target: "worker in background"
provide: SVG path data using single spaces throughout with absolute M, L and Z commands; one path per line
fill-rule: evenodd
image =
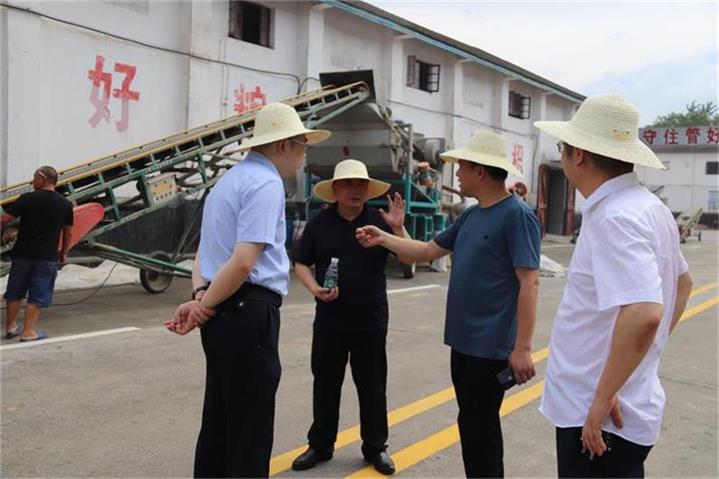
M 241 149 L 250 150 L 246 158 L 223 175 L 209 194 L 204 205 L 199 249 L 194 262 L 192 300 L 179 306 L 173 319 L 165 323 L 168 330 L 184 335 L 199 325 L 207 367 L 202 423 L 195 454 L 194 477 L 268 477 L 273 438 L 275 396 L 281 373 L 278 345 L 281 298 L 288 293 L 289 261 L 285 249 L 285 196 L 282 177 L 294 177 L 305 156 L 307 146 L 324 140 L 331 135 L 327 130 L 306 130 L 294 108 L 280 103 L 272 103 L 262 108 L 256 115 L 253 136 L 241 143 Z
M 73 222 L 73 205 L 55 190 L 58 174 L 52 166 L 42 166 L 35 171 L 32 182 L 33 192 L 23 194 L 6 208 L 2 218 L 3 228 L 16 218 L 20 218 L 19 231 L 16 242 L 11 251 L 12 262 L 6 290 L 4 297 L 6 301 L 6 319 L 4 339 L 11 339 L 19 336 L 19 341 L 33 341 L 46 339 L 49 334 L 35 328 L 42 309 L 52 305 L 54 286 L 58 270 L 67 263 L 67 256 L 71 242 L 71 233 Z M 22 300 L 27 297 L 22 331 L 16 324 Z
M 293 470 L 305 470 L 332 458 L 338 427 L 341 391 L 348 359 L 359 398 L 360 414 L 360 430 L 363 456 L 380 474 L 391 475 L 395 470 L 394 463 L 386 451 L 388 434 L 386 395 L 387 366 L 386 349 L 388 310 L 385 270 L 388 252 L 385 248 L 363 248 L 355 239 L 356 227 L 370 224 L 389 234 L 408 236 L 404 228 L 404 202 L 397 192 L 394 197 L 387 195 L 388 211 L 384 212 L 366 204 L 368 200 L 382 195 L 390 189 L 390 184 L 370 178 L 364 163 L 353 159 L 347 159 L 337 164 L 332 179 L 319 182 L 313 189 L 315 196 L 332 205 L 308 222 L 294 255 L 296 275 L 317 301 L 313 332 L 311 365 L 313 376 L 313 421 L 308 434 L 309 448 L 293 461 Z M 338 259 L 338 286 L 330 288 L 323 287 L 333 257 Z
M 478 204 L 466 209 L 455 222 L 431 241 L 423 242 L 390 235 L 373 225 L 357 228 L 357 239 L 366 247 L 382 246 L 396 253 L 401 261 L 431 261 L 453 252 L 453 261 L 448 292 L 445 328 L 445 343 L 451 347 L 451 375 L 459 407 L 458 423 L 466 477 L 503 477 L 503 443 L 499 412 L 505 390 L 497 376 L 509 366 L 514 380 L 521 385 L 536 375 L 531 352 L 536 315 L 540 253 L 540 227 L 534 212 L 521 200 L 507 192 L 505 182 L 509 172 L 521 178 L 521 173 L 506 159 L 506 141 L 502 136 L 486 132 L 477 132 L 464 148 L 448 151 L 440 155 L 446 161 L 459 163 L 457 174 L 462 195 L 477 199 Z

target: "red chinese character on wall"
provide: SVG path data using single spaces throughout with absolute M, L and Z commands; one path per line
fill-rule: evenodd
M 512 150 L 512 164 L 521 172 L 523 172 L 523 145 L 515 144 Z
M 90 101 L 95 107 L 95 112 L 88 122 L 95 128 L 102 118 L 108 123 L 111 113 L 109 108 L 110 92 L 112 91 L 112 96 L 121 101 L 121 120 L 116 122 L 116 129 L 121 132 L 126 131 L 129 125 L 129 101 L 139 101 L 140 97 L 140 92 L 131 90 L 130 86 L 136 74 L 137 69 L 136 66 L 120 63 L 114 63 L 114 71 L 124 75 L 121 85 L 121 88 L 112 90 L 112 73 L 104 72 L 104 66 L 105 58 L 97 54 L 96 59 L 95 69 L 88 72 L 88 77 L 92 82 L 92 88 L 90 96 Z M 100 88 L 102 83 L 102 92 Z
M 700 129 L 698 128 L 687 128 L 686 133 L 685 132 L 687 139 L 687 144 L 697 144 L 700 133 Z
M 129 101 L 139 101 L 140 97 L 140 93 L 136 91 L 130 90 L 130 85 L 136 74 L 136 67 L 131 65 L 120 63 L 115 63 L 115 71 L 125 75 L 120 89 L 113 89 L 113 97 L 117 98 L 121 100 L 121 119 L 116 124 L 117 131 L 127 131 L 129 120 Z
M 643 137 L 646 143 L 650 145 L 654 143 L 654 139 L 655 139 L 657 135 L 657 131 L 650 129 L 646 129 L 642 134 Z
M 235 98 L 234 111 L 239 114 L 252 109 L 264 106 L 266 103 L 266 95 L 262 90 L 260 86 L 256 86 L 253 91 L 245 90 L 244 84 L 240 84 L 239 88 L 235 89 Z
M 678 144 L 678 135 L 677 131 L 673 128 L 668 128 L 665 132 L 664 136 L 665 142 L 665 144 L 669 144 L 673 145 Z
M 715 143 L 719 144 L 719 128 L 715 128 L 711 127 L 707 129 L 707 142 L 710 143 Z
M 112 78 L 111 74 L 103 71 L 105 58 L 97 54 L 95 64 L 95 70 L 88 70 L 88 77 L 92 82 L 92 88 L 89 100 L 95 107 L 95 114 L 87 121 L 95 128 L 102 118 L 109 123 L 110 112 L 108 105 L 110 95 Z M 101 93 L 101 84 L 104 84 Z

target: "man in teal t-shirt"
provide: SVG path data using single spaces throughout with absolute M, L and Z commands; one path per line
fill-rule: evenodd
M 517 299 L 520 287 L 515 268 L 535 270 L 539 267 L 540 236 L 538 223 L 534 213 L 525 203 L 514 196 L 509 196 L 488 207 L 477 205 L 468 208 L 455 223 L 433 240 L 439 247 L 453 252 L 453 264 L 448 291 L 445 336 L 445 343 L 462 354 L 486 358 L 507 359 L 514 348 L 516 333 Z
M 402 262 L 430 261 L 453 252 L 453 260 L 447 302 L 445 330 L 445 343 L 451 347 L 451 374 L 459 408 L 458 422 L 465 470 L 467 477 L 503 477 L 503 445 L 499 411 L 505 391 L 496 375 L 509 366 L 517 383 L 522 384 L 535 375 L 531 346 L 536 316 L 541 235 L 537 217 L 527 205 L 506 191 L 505 181 L 508 174 L 522 175 L 506 158 L 506 141 L 502 136 L 479 131 L 464 148 L 449 151 L 441 155 L 445 161 L 460 163 L 457 173 L 461 194 L 478 199 L 478 204 L 467 209 L 454 224 L 427 243 L 392 236 L 371 225 L 357 229 L 357 239 L 366 247 L 380 245 L 396 253 Z

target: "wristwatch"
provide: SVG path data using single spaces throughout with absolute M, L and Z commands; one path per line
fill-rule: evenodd
M 208 285 L 203 285 L 199 286 L 192 291 L 192 300 L 195 300 L 198 293 L 202 291 L 206 291 L 208 289 Z

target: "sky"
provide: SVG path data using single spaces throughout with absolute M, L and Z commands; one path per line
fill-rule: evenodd
M 640 109 L 640 125 L 650 124 L 657 116 L 676 111 L 683 112 L 691 101 L 719 103 L 718 20 L 719 2 L 655 2 L 625 1 L 604 2 L 488 1 L 404 1 L 368 0 L 376 6 L 428 28 L 484 50 L 584 95 L 613 92 L 621 93 Z

